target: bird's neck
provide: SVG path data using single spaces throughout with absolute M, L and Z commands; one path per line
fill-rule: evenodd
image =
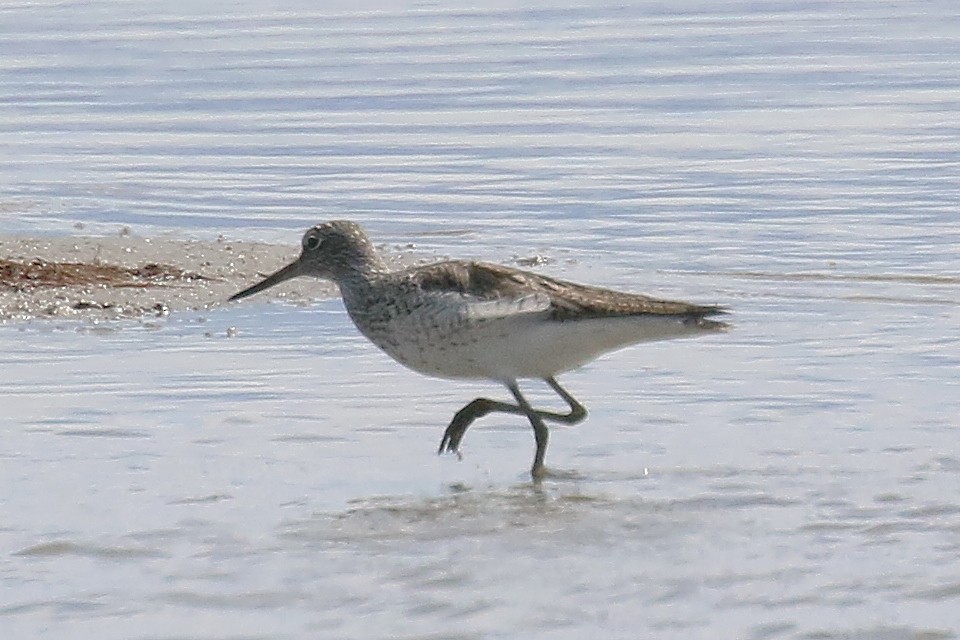
M 345 301 L 369 294 L 379 280 L 388 275 L 390 271 L 385 262 L 375 253 L 371 252 L 363 255 L 357 256 L 342 268 L 336 271 L 335 280 Z

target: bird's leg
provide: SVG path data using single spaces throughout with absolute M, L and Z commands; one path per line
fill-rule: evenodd
M 477 398 L 458 411 L 444 433 L 437 453 L 456 452 L 459 457 L 459 445 L 467 429 L 475 420 L 483 417 L 493 412 L 502 412 L 523 415 L 528 415 L 520 406 L 484 398 Z M 587 413 L 586 409 L 564 389 L 558 383 L 554 377 L 544 379 L 550 387 L 554 389 L 569 406 L 570 411 L 564 414 L 547 411 L 533 410 L 535 414 L 545 419 L 572 425 L 580 422 L 586 417 Z
M 441 455 L 444 451 L 455 452 L 460 458 L 459 445 L 469 425 L 478 419 L 496 411 L 512 413 L 520 413 L 520 408 L 512 405 L 485 398 L 477 398 L 458 411 L 444 433 L 437 453 Z
M 542 417 L 567 424 L 573 425 L 578 423 L 587 417 L 587 411 L 584 406 L 577 401 L 571 394 L 564 389 L 554 377 L 548 377 L 543 380 L 568 404 L 570 409 L 569 413 L 561 414 L 551 412 L 537 411 L 536 413 Z
M 541 416 L 532 407 L 522 395 L 519 388 L 515 382 L 512 381 L 506 385 L 516 400 L 518 405 L 524 412 L 527 416 L 534 430 L 536 445 L 536 450 L 531 472 L 532 477 L 536 481 L 540 480 L 544 474 L 544 459 L 549 436 L 548 430 Z

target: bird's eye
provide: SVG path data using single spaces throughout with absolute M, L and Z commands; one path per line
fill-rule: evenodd
M 304 238 L 303 244 L 305 249 L 310 250 L 316 250 L 322 243 L 319 237 L 315 235 L 311 235 Z

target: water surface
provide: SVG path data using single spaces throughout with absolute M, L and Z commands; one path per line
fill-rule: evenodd
M 954 3 L 702 3 L 474 8 L 241 3 L 119 3 L 6 4 L 0 11 L 0 234 L 134 234 L 297 243 L 304 227 L 335 216 L 357 219 L 388 247 L 506 262 L 541 255 L 539 270 L 561 277 L 732 307 L 734 333 L 629 349 L 563 377 L 592 413 L 583 425 L 554 428 L 547 463 L 577 476 L 533 487 L 525 475 L 534 449 L 529 427 L 508 416 L 486 418 L 467 433 L 463 461 L 434 452 L 451 414 L 476 395 L 503 395 L 494 385 L 430 380 L 401 369 L 359 338 L 335 300 L 302 307 L 257 302 L 148 320 L 99 323 L 54 321 L 0 326 L 0 506 L 0 625 L 9 638 L 510 638 L 514 637 L 947 638 L 960 637 L 960 383 L 960 228 L 956 223 L 960 189 L 960 14 Z M 529 385 L 538 404 L 553 402 L 545 388 Z

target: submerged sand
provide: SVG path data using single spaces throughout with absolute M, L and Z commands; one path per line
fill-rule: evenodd
M 165 315 L 173 311 L 206 310 L 226 304 L 229 296 L 288 263 L 298 255 L 298 247 L 220 240 L 210 241 L 146 238 L 127 235 L 111 237 L 70 237 L 36 238 L 0 237 L 0 322 L 45 318 L 114 319 Z M 260 299 L 280 299 L 301 303 L 334 295 L 336 291 L 332 283 L 310 278 L 299 278 L 259 294 Z

